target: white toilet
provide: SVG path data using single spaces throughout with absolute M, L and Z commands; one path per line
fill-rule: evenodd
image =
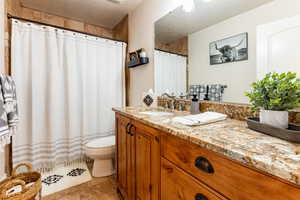
M 107 136 L 109 137 L 104 137 L 93 140 L 89 142 L 85 145 L 85 152 L 88 157 L 93 159 L 94 161 L 93 170 L 92 175 L 95 177 L 100 177 L 109 176 L 113 174 L 114 172 L 114 167 L 113 162 L 115 151 L 115 136 Z

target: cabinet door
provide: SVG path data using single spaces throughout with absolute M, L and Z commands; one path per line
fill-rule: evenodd
M 135 161 L 136 183 L 135 181 L 136 189 L 136 200 L 159 200 L 160 171 L 160 147 L 159 136 L 156 130 L 137 124 L 135 134 Z
M 142 134 L 137 134 L 136 137 L 136 191 L 137 189 L 136 194 L 137 200 L 151 200 L 151 179 L 150 181 L 151 175 L 151 165 L 150 167 L 151 161 L 151 139 L 149 136 Z
M 119 115 L 117 115 L 116 118 L 116 127 L 117 135 L 116 139 L 117 153 L 117 182 L 118 188 L 123 196 L 128 199 L 128 179 L 127 181 L 128 175 L 128 161 L 129 157 L 128 144 L 128 139 L 129 135 L 127 133 L 127 129 L 130 123 L 129 119 Z

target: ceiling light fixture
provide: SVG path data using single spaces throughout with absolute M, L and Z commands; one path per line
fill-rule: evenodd
M 194 8 L 195 7 L 194 0 L 182 0 L 183 11 L 184 10 L 186 12 L 191 12 Z
M 120 4 L 124 2 L 124 0 L 106 0 L 109 2 L 116 4 Z

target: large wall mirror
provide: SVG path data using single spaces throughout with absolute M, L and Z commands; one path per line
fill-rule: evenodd
M 295 29 L 291 32 L 284 31 L 284 34 L 269 38 L 263 33 L 270 33 L 277 26 L 277 32 L 282 33 L 282 30 L 290 30 L 296 24 L 291 22 L 293 25 L 280 28 L 276 25 L 270 26 L 279 20 L 283 24 L 282 20 L 292 16 L 294 14 L 283 11 L 284 8 L 279 8 L 283 1 L 271 0 L 189 0 L 184 4 L 157 21 L 155 25 L 155 92 L 160 95 L 166 92 L 179 96 L 183 94 L 196 94 L 200 100 L 220 101 L 238 103 L 248 103 L 248 98 L 243 94 L 251 88 L 251 83 L 255 81 L 261 72 L 273 71 L 275 70 L 267 67 L 268 55 L 274 55 L 274 62 L 269 64 L 276 68 L 275 71 L 286 71 L 286 68 L 280 70 L 274 63 L 280 61 L 281 66 L 291 66 L 289 62 L 293 58 L 297 59 L 297 55 L 289 55 L 287 59 L 279 59 L 278 54 L 288 55 L 287 50 L 289 46 L 297 46 L 287 43 L 291 40 L 300 42 L 299 36 L 300 28 Z M 257 54 L 257 50 L 269 47 L 272 47 L 264 58 L 258 58 Z M 298 65 L 290 68 L 289 71 L 299 71 L 300 67 L 299 59 L 295 61 Z M 273 41 L 273 44 L 258 43 L 259 40 L 268 41 Z M 262 67 L 258 69 L 259 62 L 264 62 Z M 268 11 L 272 11 L 272 16 L 267 15 Z M 262 50 L 261 54 L 267 52 Z M 281 45 L 284 48 L 277 48 Z M 290 59 L 289 56 L 295 56 Z

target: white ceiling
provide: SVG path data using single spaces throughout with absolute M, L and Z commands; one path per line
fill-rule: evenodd
M 195 6 L 194 10 L 189 13 L 183 11 L 182 7 L 178 8 L 156 22 L 155 26 L 156 38 L 157 41 L 165 42 L 166 43 L 171 42 L 188 35 L 188 34 L 196 32 L 215 24 L 237 15 L 255 8 L 273 0 L 210 0 L 208 3 L 203 0 L 195 0 Z
M 112 2 L 108 0 L 21 0 L 23 6 L 52 14 L 86 22 L 87 23 L 101 26 L 109 28 L 113 28 L 116 24 L 132 10 L 137 7 L 142 0 L 122 0 L 120 4 Z

